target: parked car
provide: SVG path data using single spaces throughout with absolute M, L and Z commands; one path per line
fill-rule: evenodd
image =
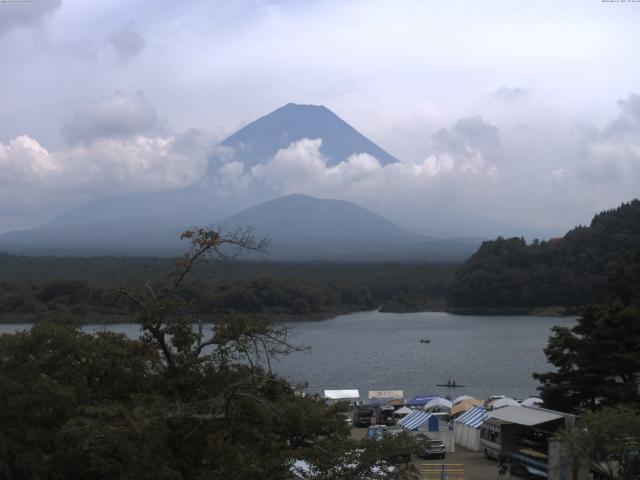
M 444 459 L 446 456 L 446 446 L 442 441 L 433 439 L 425 435 L 420 434 L 415 437 L 414 446 L 414 451 L 419 457 L 427 459 L 434 458 L 440 458 Z
M 383 436 L 387 433 L 388 427 L 385 425 L 372 425 L 368 427 L 367 432 L 367 438 L 378 439 L 383 438 Z

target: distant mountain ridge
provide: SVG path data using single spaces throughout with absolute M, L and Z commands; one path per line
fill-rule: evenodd
M 168 255 L 179 253 L 185 246 L 178 239 L 180 232 L 191 226 L 215 224 L 253 226 L 260 234 L 268 234 L 272 237 L 271 258 L 303 260 L 364 260 L 461 259 L 470 254 L 478 242 L 435 240 L 405 230 L 386 219 L 350 202 L 315 198 L 298 194 L 275 199 L 256 205 L 272 195 L 267 190 L 256 193 L 226 196 L 218 192 L 218 183 L 206 176 L 200 184 L 179 190 L 118 195 L 92 201 L 63 213 L 46 224 L 30 229 L 10 232 L 0 236 L 0 249 L 14 253 L 66 255 L 70 254 L 93 255 L 111 254 L 144 255 Z M 254 121 L 220 143 L 234 154 L 226 160 L 242 161 L 249 167 L 270 160 L 278 151 L 303 138 L 322 139 L 320 150 L 330 166 L 356 154 L 370 154 L 384 164 L 398 162 L 395 158 L 361 134 L 324 106 L 298 105 L 290 103 Z M 219 166 L 220 158 L 211 158 L 209 167 Z
M 270 239 L 269 258 L 279 260 L 292 260 L 347 259 L 370 260 L 378 256 L 382 259 L 397 258 L 398 252 L 430 239 L 406 230 L 384 218 L 354 203 L 336 199 L 320 199 L 301 194 L 292 194 L 272 200 L 239 212 L 216 223 L 227 229 L 250 226 L 258 237 L 268 235 Z
M 233 149 L 232 158 L 243 162 L 248 167 L 267 162 L 281 149 L 288 147 L 292 143 L 305 138 L 312 139 L 322 139 L 321 153 L 327 157 L 328 164 L 332 166 L 357 153 L 366 153 L 378 159 L 383 165 L 399 161 L 363 135 L 325 106 L 302 105 L 290 103 L 256 120 L 221 142 L 222 146 Z
M 457 240 L 437 240 L 411 232 L 352 202 L 330 199 L 320 199 L 300 194 L 291 194 L 248 208 L 210 224 L 231 231 L 237 228 L 252 227 L 257 237 L 268 236 L 271 240 L 267 258 L 274 260 L 404 261 L 417 260 L 460 260 L 469 255 L 478 245 L 477 241 Z M 181 253 L 186 246 L 179 238 L 180 233 L 194 225 L 165 222 L 160 219 L 132 218 L 103 222 L 97 221 L 86 224 L 62 225 L 49 225 L 31 230 L 11 232 L 0 237 L 0 250 L 16 253 L 47 255 L 88 255 L 119 254 L 134 255 L 173 255 Z
M 252 199 L 241 195 L 237 197 L 220 195 L 215 180 L 210 179 L 223 160 L 243 161 L 249 167 L 269 160 L 281 149 L 302 138 L 322 139 L 321 151 L 332 165 L 354 154 L 367 153 L 374 156 L 383 163 L 398 161 L 324 106 L 298 105 L 290 103 L 258 119 L 227 138 L 219 144 L 233 151 L 233 157 L 222 159 L 215 156 L 210 159 L 209 171 L 200 184 L 178 190 L 121 194 L 94 200 L 65 212 L 38 228 L 39 235 L 44 235 L 49 227 L 65 225 L 69 226 L 96 223 L 106 224 L 114 221 L 114 228 L 105 230 L 105 235 L 110 236 L 123 219 L 159 219 L 179 225 L 187 223 L 198 224 L 208 224 L 265 200 L 268 196 Z M 26 238 L 27 232 L 23 231 L 20 238 Z
M 242 211 L 224 219 L 217 223 L 228 226 L 241 225 L 251 225 L 258 234 L 268 234 L 274 239 L 305 244 L 317 244 L 321 242 L 345 242 L 361 244 L 366 242 L 373 244 L 398 244 L 426 239 L 421 236 L 403 229 L 386 219 L 354 203 L 342 200 L 330 199 L 320 199 L 301 194 L 293 194 L 280 197 Z

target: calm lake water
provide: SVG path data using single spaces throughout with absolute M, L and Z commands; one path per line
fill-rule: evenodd
M 321 321 L 287 322 L 287 326 L 292 330 L 295 343 L 311 347 L 308 352 L 295 353 L 274 362 L 272 368 L 292 382 L 309 382 L 309 392 L 320 392 L 325 389 L 360 389 L 361 398 L 366 398 L 368 390 L 404 390 L 406 398 L 419 393 L 457 396 L 466 393 L 482 399 L 496 393 L 523 399 L 536 393 L 537 382 L 532 379 L 532 372 L 549 370 L 543 350 L 547 343 L 553 325 L 572 326 L 576 318 L 554 318 L 530 316 L 460 316 L 439 312 L 428 312 L 405 314 L 361 312 Z M 89 332 L 105 329 L 122 332 L 132 337 L 139 336 L 139 328 L 135 323 L 104 326 L 94 325 L 84 328 Z M 439 383 L 446 383 L 449 378 L 466 387 L 453 390 L 435 386 Z M 0 325 L 0 332 L 11 332 L 29 327 L 24 325 Z M 431 344 L 419 343 L 421 338 L 431 338 Z

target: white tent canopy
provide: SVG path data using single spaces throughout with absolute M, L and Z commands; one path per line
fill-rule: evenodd
M 508 406 L 520 407 L 521 406 L 519 402 L 512 398 L 501 398 L 491 402 L 491 406 L 493 409 L 497 409 Z
M 345 390 L 324 390 L 324 398 L 331 400 L 356 400 L 360 397 L 358 389 L 347 389 Z
M 522 401 L 521 405 L 524 406 L 539 406 L 543 404 L 543 400 L 537 397 L 531 397 Z
M 395 411 L 394 415 L 406 415 L 412 413 L 414 410 L 408 407 L 405 406 Z
M 455 398 L 452 402 L 453 406 L 454 405 L 461 402 L 465 400 L 475 400 L 475 398 L 471 396 L 467 395 L 462 395 L 460 396 Z
M 440 397 L 436 397 L 428 402 L 423 408 L 425 409 L 423 410 L 430 410 L 436 408 L 442 408 L 451 409 L 452 407 L 452 402 L 444 398 Z

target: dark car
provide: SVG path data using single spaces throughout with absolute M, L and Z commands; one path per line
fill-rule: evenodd
M 424 435 L 418 435 L 415 440 L 414 447 L 415 452 L 419 457 L 427 459 L 432 458 L 440 458 L 444 459 L 446 455 L 446 445 L 441 441 L 432 439 Z

